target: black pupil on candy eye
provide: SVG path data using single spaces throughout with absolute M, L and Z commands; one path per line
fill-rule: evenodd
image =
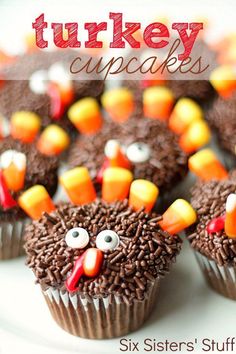
M 108 235 L 107 236 L 106 235 L 104 239 L 105 241 L 106 242 L 110 243 L 112 241 L 112 237 Z
M 75 238 L 79 236 L 79 232 L 77 231 L 73 231 L 72 234 L 73 237 Z
M 139 151 L 142 151 L 143 149 L 141 145 L 139 143 L 137 147 Z

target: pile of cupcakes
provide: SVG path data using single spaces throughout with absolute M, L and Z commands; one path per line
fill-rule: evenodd
M 45 53 L 34 51 L 18 58 L 9 59 L 0 68 L 4 78 L 0 88 L 0 260 L 18 257 L 23 254 L 23 244 L 27 258 L 26 263 L 33 272 L 52 315 L 58 325 L 68 332 L 79 337 L 98 339 L 122 336 L 139 328 L 148 317 L 157 301 L 161 279 L 171 268 L 181 250 L 182 241 L 180 235 L 184 230 L 205 277 L 210 286 L 223 295 L 236 300 L 236 172 L 231 168 L 235 159 L 235 142 L 233 138 L 236 127 L 234 113 L 236 79 L 229 63 L 215 68 L 210 77 L 210 81 L 163 81 L 146 80 L 144 87 L 125 82 L 126 86 L 104 90 L 103 80 L 75 81 L 68 75 L 67 64 L 74 55 L 68 50 L 63 57 L 61 52 Z M 230 165 L 223 152 L 223 163 L 209 147 L 212 137 L 211 126 L 217 132 L 221 146 L 230 152 Z M 183 199 L 189 189 L 187 178 L 189 171 L 195 174 L 199 179 L 191 191 L 191 203 Z M 23 82 L 9 79 L 17 70 L 24 70 L 28 79 Z M 202 41 L 200 45 L 220 62 L 219 54 Z M 64 197 L 55 200 L 58 182 Z

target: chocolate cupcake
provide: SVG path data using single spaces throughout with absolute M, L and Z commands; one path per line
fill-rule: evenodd
M 215 100 L 211 108 L 207 113 L 207 118 L 210 124 L 215 131 L 220 145 L 224 151 L 224 156 L 225 162 L 229 169 L 236 165 L 236 121 L 235 117 L 236 111 L 236 96 L 235 94 L 230 98 L 226 99 L 219 97 Z
M 94 182 L 98 189 L 100 181 L 99 176 L 106 160 L 105 151 L 108 156 L 111 146 L 108 142 L 115 139 L 120 145 L 133 173 L 135 178 L 143 178 L 151 181 L 158 186 L 163 193 L 168 192 L 170 196 L 171 190 L 183 179 L 187 172 L 187 156 L 181 149 L 178 144 L 178 137 L 168 129 L 165 123 L 158 120 L 143 118 L 138 120 L 131 117 L 128 121 L 122 124 L 116 124 L 110 121 L 106 121 L 101 131 L 95 135 L 90 137 L 86 136 L 80 136 L 72 147 L 69 156 L 69 165 L 72 167 L 84 165 L 88 168 Z
M 27 221 L 25 214 L 18 205 L 17 200 L 22 191 L 37 183 L 44 185 L 52 196 L 55 192 L 57 187 L 57 176 L 58 160 L 53 157 L 46 157 L 39 152 L 34 144 L 26 144 L 12 138 L 8 137 L 0 141 L 0 160 L 1 166 L 0 175 L 1 179 L 0 188 L 0 237 L 1 243 L 0 252 L 0 259 L 7 259 L 16 257 L 23 254 L 23 247 L 22 249 L 24 227 Z
M 47 52 L 39 51 L 18 57 L 12 64 L 7 66 L 2 69 L 2 74 L 5 80 L 0 90 L 0 114 L 9 119 L 13 113 L 17 111 L 31 111 L 36 113 L 42 117 L 44 127 L 53 122 L 55 122 L 67 130 L 73 128 L 66 115 L 69 105 L 80 98 L 90 96 L 99 99 L 104 87 L 104 82 L 98 79 L 90 80 L 74 80 L 69 74 L 70 63 L 79 55 L 76 51 L 63 51 Z
M 60 178 L 60 182 L 72 202 L 54 206 L 46 192 L 41 186 L 33 187 L 20 196 L 20 205 L 35 221 L 27 227 L 25 248 L 27 253 L 27 264 L 32 269 L 41 288 L 52 315 L 55 320 L 63 329 L 76 336 L 98 339 L 122 336 L 139 328 L 148 317 L 156 300 L 161 278 L 169 271 L 181 248 L 181 239 L 176 235 L 196 221 L 196 213 L 185 200 L 176 200 L 161 216 L 151 211 L 158 195 L 158 188 L 152 183 L 145 180 L 132 180 L 132 173 L 124 168 L 110 167 L 104 173 L 101 198 L 96 198 L 96 193 L 87 169 L 83 167 L 78 167 L 64 173 Z
M 190 244 L 193 249 L 200 267 L 206 280 L 210 287 L 219 293 L 229 298 L 236 300 L 236 232 L 231 230 L 235 228 L 235 198 L 236 186 L 235 171 L 228 179 L 220 180 L 212 180 L 205 182 L 198 182 L 192 191 L 192 205 L 195 209 L 198 215 L 198 220 L 196 224 L 190 228 L 188 237 Z M 232 224 L 232 217 L 234 220 Z

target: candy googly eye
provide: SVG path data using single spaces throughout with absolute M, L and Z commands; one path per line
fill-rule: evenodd
M 129 160 L 134 163 L 142 163 L 148 161 L 150 157 L 151 153 L 149 146 L 147 144 L 139 142 L 138 142 L 130 145 L 127 149 L 126 154 Z
M 89 241 L 89 236 L 87 231 L 83 228 L 76 227 L 68 231 L 65 237 L 66 245 L 72 248 L 82 249 L 86 247 L 88 245 Z
M 119 237 L 114 231 L 108 230 L 104 230 L 97 235 L 96 242 L 96 247 L 102 251 L 113 250 L 118 247 L 119 243 Z

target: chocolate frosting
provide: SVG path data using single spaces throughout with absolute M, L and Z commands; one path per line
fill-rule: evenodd
M 47 69 L 55 62 L 63 62 L 69 70 L 70 63 L 78 56 L 78 53 L 69 49 L 68 51 L 61 51 L 49 52 L 39 51 L 35 53 L 25 55 L 18 57 L 16 61 L 12 64 L 4 68 L 3 75 L 5 79 L 4 85 L 0 89 L 0 113 L 7 118 L 10 118 L 14 112 L 22 110 L 32 111 L 40 115 L 42 119 L 42 123 L 43 127 L 55 121 L 50 118 L 50 99 L 48 95 L 42 94 L 37 94 L 31 91 L 28 80 L 11 80 L 21 73 L 20 78 L 29 78 L 36 70 Z M 75 101 L 81 98 L 89 96 L 99 98 L 103 91 L 104 87 L 104 82 L 101 80 L 75 80 L 73 83 L 75 94 Z M 61 119 L 56 121 L 59 125 L 68 130 L 72 129 L 72 125 L 66 115 Z
M 133 172 L 135 178 L 143 178 L 151 181 L 164 190 L 172 188 L 174 184 L 181 180 L 185 175 L 187 171 L 187 156 L 180 148 L 177 141 L 177 136 L 169 130 L 165 123 L 159 121 L 146 118 L 139 119 L 131 118 L 126 123 L 119 125 L 105 120 L 102 131 L 93 136 L 79 136 L 77 140 L 72 147 L 69 157 L 69 163 L 70 167 L 81 166 L 85 166 L 89 169 L 91 176 L 94 180 L 104 161 L 104 148 L 107 141 L 111 139 L 115 139 L 119 141 L 122 146 L 127 148 L 131 143 L 139 142 L 147 144 L 151 151 L 151 156 L 149 160 L 145 162 L 133 164 Z
M 155 213 L 147 214 L 142 211 L 136 212 L 129 208 L 127 200 L 109 204 L 98 199 L 94 203 L 82 206 L 76 206 L 69 204 L 60 205 L 57 210 L 50 214 L 46 214 L 38 221 L 34 221 L 27 229 L 25 238 L 26 242 L 25 246 L 28 266 L 33 269 L 38 282 L 45 291 L 49 287 L 59 288 L 61 292 L 65 290 L 65 282 L 73 267 L 74 263 L 83 253 L 87 248 L 95 247 L 96 236 L 103 230 L 113 230 L 119 236 L 120 244 L 115 250 L 104 251 L 104 259 L 101 271 L 96 278 L 87 278 L 83 276 L 78 283 L 78 293 L 94 296 L 107 296 L 111 294 L 121 296 L 129 302 L 136 298 L 143 299 L 149 283 L 168 272 L 171 264 L 175 259 L 181 248 L 181 239 L 176 235 L 171 235 L 161 230 L 157 223 L 162 218 Z M 81 250 L 68 247 L 65 241 L 66 232 L 75 227 L 82 227 L 88 232 L 90 240 L 85 249 Z
M 214 260 L 220 265 L 236 265 L 236 238 L 229 238 L 226 234 L 224 230 L 209 234 L 206 230 L 208 223 L 215 218 L 225 214 L 225 206 L 227 197 L 231 193 L 236 193 L 236 171 L 234 171 L 228 180 L 220 181 L 213 180 L 209 182 L 198 182 L 192 191 L 192 204 L 198 215 L 198 220 L 196 225 L 190 227 L 188 238 L 192 247 L 210 259 Z
M 231 153 L 231 154 L 236 155 L 236 94 L 227 100 L 219 97 L 215 100 L 211 109 L 207 113 L 207 118 L 213 128 L 216 132 L 218 136 L 219 141 L 223 148 Z
M 8 150 L 15 150 L 24 153 L 26 156 L 27 161 L 27 165 L 24 188 L 25 190 L 32 186 L 36 184 L 40 184 L 46 187 L 46 188 L 51 195 L 55 193 L 57 186 L 57 174 L 58 162 L 57 158 L 53 157 L 48 157 L 43 155 L 39 152 L 34 144 L 25 144 L 21 142 L 10 137 L 8 137 L 0 141 L 0 155 L 4 152 Z M 15 207 L 4 211 L 0 205 L 0 221 L 4 221 L 14 220 L 23 217 L 24 215 L 23 211 L 19 207 Z M 16 198 L 19 196 L 20 192 L 13 196 Z

